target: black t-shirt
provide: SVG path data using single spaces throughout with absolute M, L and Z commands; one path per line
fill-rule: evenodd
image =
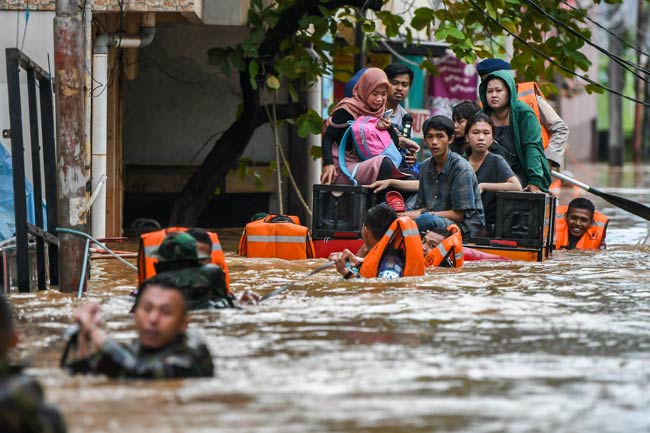
M 513 131 L 510 126 L 498 126 L 496 129 L 496 136 L 494 142 L 491 147 L 490 151 L 504 157 L 523 185 L 528 185 L 528 178 L 518 157 L 515 148 Z
M 479 183 L 501 183 L 516 175 L 506 161 L 502 156 L 488 152 L 487 156 L 475 174 Z M 484 210 L 486 225 L 494 225 L 496 222 L 496 192 L 490 191 L 482 191 L 481 198 Z

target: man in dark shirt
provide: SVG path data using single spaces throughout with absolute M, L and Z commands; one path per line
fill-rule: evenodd
M 104 374 L 110 377 L 158 378 L 198 377 L 213 376 L 214 368 L 211 355 L 205 343 L 195 334 L 187 330 L 189 320 L 184 293 L 167 273 L 161 273 L 145 281 L 140 288 L 134 310 L 135 326 L 139 337 L 130 344 L 121 344 L 109 339 L 104 331 L 100 328 L 101 312 L 98 304 L 88 304 L 79 309 L 75 315 L 75 320 L 79 326 L 79 359 L 64 366 L 72 373 L 93 373 Z
M 422 130 L 432 156 L 420 165 L 420 177 L 415 210 L 406 213 L 410 218 L 414 219 L 420 231 L 424 232 L 428 230 L 445 230 L 450 224 L 458 224 L 464 236 L 475 236 L 481 230 L 485 223 L 482 203 L 477 180 L 470 164 L 458 154 L 450 151 L 450 145 L 453 141 L 455 127 L 452 120 L 444 116 L 435 116 L 424 122 Z
M 4 297 L 0 295 L 0 432 L 5 433 L 65 433 L 66 429 L 61 415 L 57 409 L 45 403 L 42 389 L 36 380 L 21 373 L 21 368 L 8 365 L 7 354 L 10 348 L 14 347 L 17 342 L 17 338 L 13 325 L 12 312 L 8 302 Z

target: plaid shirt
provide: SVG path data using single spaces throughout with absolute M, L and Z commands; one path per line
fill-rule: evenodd
M 419 185 L 416 202 L 416 209 L 425 209 L 429 211 L 441 211 L 452 210 L 465 212 L 465 219 L 458 224 L 463 234 L 470 233 L 474 235 L 485 223 L 480 191 L 476 177 L 470 164 L 458 154 L 450 151 L 444 166 L 438 174 L 435 170 L 435 162 L 432 157 L 421 163 Z
M 0 431 L 4 433 L 66 433 L 66 428 L 62 417 L 57 409 L 44 402 L 42 389 L 36 380 L 26 375 L 20 373 L 20 367 L 10 367 L 4 360 L 0 360 Z
M 72 373 L 89 373 L 104 374 L 111 377 L 147 378 L 152 379 L 198 377 L 211 377 L 215 373 L 211 354 L 202 339 L 197 335 L 191 332 L 187 332 L 165 347 L 157 350 L 145 349 L 137 339 L 128 345 L 124 345 L 108 339 L 97 352 L 87 358 L 70 363 L 65 367 Z

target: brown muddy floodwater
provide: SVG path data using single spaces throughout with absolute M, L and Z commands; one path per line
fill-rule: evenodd
M 204 334 L 215 357 L 218 376 L 211 379 L 158 381 L 109 380 L 102 377 L 69 377 L 57 367 L 63 343 L 61 335 L 79 301 L 56 292 L 10 295 L 18 313 L 22 342 L 14 358 L 32 363 L 28 372 L 37 376 L 46 387 L 48 398 L 62 409 L 71 432 L 185 433 L 194 432 L 314 433 L 483 432 L 650 432 L 650 247 L 638 244 L 647 236 L 647 223 L 592 196 L 598 208 L 611 217 L 607 252 L 556 252 L 547 262 L 470 262 L 461 270 L 429 270 L 425 277 L 388 281 L 344 281 L 331 269 L 300 282 L 283 294 L 244 311 L 205 311 L 192 314 L 192 326 Z M 136 274 L 115 260 L 94 260 L 89 293 L 84 297 L 104 304 L 106 326 L 118 340 L 135 336 L 129 311 Z M 231 253 L 227 255 L 235 291 L 251 288 L 263 293 L 300 277 L 326 261 L 322 259 L 293 262 L 240 258 Z M 623 173 L 621 182 L 601 179 L 591 170 L 594 185 L 623 185 L 605 191 L 650 204 L 646 172 Z M 233 252 L 239 232 L 220 231 L 223 242 Z

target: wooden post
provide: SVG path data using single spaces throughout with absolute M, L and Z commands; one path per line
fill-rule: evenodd
M 88 219 L 86 209 L 88 200 L 87 191 L 87 161 L 84 131 L 85 116 L 84 111 L 84 75 L 83 71 L 84 43 L 82 24 L 77 0 L 57 0 L 54 22 L 56 120 L 57 136 L 57 175 L 58 187 L 57 200 L 60 226 L 84 232 L 88 232 Z M 63 292 L 75 292 L 79 286 L 84 256 L 85 238 L 65 233 L 59 233 L 59 255 L 60 273 L 59 290 Z

